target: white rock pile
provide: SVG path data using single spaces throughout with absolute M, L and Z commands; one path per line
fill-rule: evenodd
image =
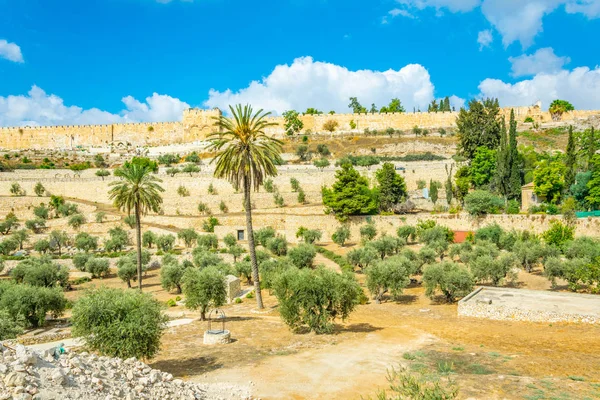
M 0 400 L 46 400 L 97 399 L 108 400 L 125 399 L 129 400 L 138 399 L 221 399 L 226 400 L 251 398 L 247 388 L 224 384 L 206 384 L 185 382 L 180 379 L 174 379 L 172 375 L 152 368 L 134 358 L 123 360 L 118 358 L 102 357 L 87 353 L 73 353 L 63 354 L 56 360 L 53 355 L 53 349 L 42 353 L 33 352 L 20 344 L 12 349 L 0 345 Z

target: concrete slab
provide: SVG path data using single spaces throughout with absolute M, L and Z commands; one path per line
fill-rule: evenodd
M 600 323 L 600 296 L 594 295 L 544 291 L 490 287 L 480 287 L 459 302 L 458 315 L 501 320 L 514 320 L 540 322 L 571 322 Z

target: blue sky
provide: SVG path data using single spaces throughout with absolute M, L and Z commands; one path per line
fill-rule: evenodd
M 600 0 L 266 0 L 254 2 L 235 0 L 93 0 L 0 0 L 0 126 L 21 125 L 177 120 L 185 106 L 223 107 L 236 102 L 248 102 L 277 112 L 314 106 L 326 110 L 347 111 L 348 96 L 357 96 L 364 105 L 381 105 L 398 96 L 409 110 L 425 107 L 432 99 L 450 95 L 457 108 L 472 97 L 497 96 L 503 105 L 528 105 L 540 100 L 545 107 L 554 97 L 566 98 L 582 109 L 600 108 L 599 42 L 594 38 L 600 30 Z

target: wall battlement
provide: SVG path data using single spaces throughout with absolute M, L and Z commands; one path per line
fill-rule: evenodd
M 123 143 L 135 146 L 159 146 L 180 143 L 190 143 L 206 139 L 207 135 L 216 131 L 215 120 L 223 113 L 218 109 L 208 110 L 192 108 L 183 111 L 181 122 L 162 122 L 122 123 L 102 125 L 11 127 L 0 127 L 0 148 L 8 150 L 33 149 L 71 149 L 79 146 L 86 147 L 100 147 Z M 338 124 L 337 131 L 362 133 L 366 130 L 384 130 L 390 128 L 401 130 L 409 130 L 416 126 L 425 129 L 454 128 L 458 112 L 417 112 L 411 113 L 357 114 L 339 114 L 299 115 L 304 125 L 304 132 L 324 132 L 323 125 L 330 120 L 335 120 Z M 529 116 L 537 122 L 549 122 L 553 119 L 547 111 L 542 111 L 539 105 L 528 107 L 511 107 L 502 109 L 501 114 L 508 118 L 512 109 L 518 121 L 522 122 Z M 271 116 L 267 120 L 275 125 L 267 129 L 267 134 L 282 137 L 285 133 L 283 116 Z M 574 110 L 563 115 L 563 120 L 568 121 L 596 116 L 600 116 L 600 110 Z

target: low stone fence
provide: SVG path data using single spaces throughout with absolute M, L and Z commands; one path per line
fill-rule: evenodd
M 518 304 L 499 304 L 494 298 L 486 297 L 484 290 L 492 290 L 497 288 L 488 288 L 480 287 L 464 298 L 458 303 L 458 315 L 463 316 L 496 320 L 524 321 L 531 322 L 554 323 L 584 323 L 595 324 L 600 323 L 600 314 L 592 312 L 588 313 L 582 309 L 571 311 L 562 310 L 557 308 L 557 310 L 543 310 L 544 300 L 540 298 L 539 303 L 540 307 L 533 307 L 521 306 Z M 587 299 L 589 295 L 583 295 L 563 293 L 553 293 L 557 297 L 556 301 L 560 301 L 560 297 L 565 296 L 580 296 Z M 511 289 L 516 291 L 533 292 L 522 289 Z M 594 296 L 599 303 L 600 305 L 600 296 Z M 499 295 L 502 296 L 512 296 L 509 294 Z

